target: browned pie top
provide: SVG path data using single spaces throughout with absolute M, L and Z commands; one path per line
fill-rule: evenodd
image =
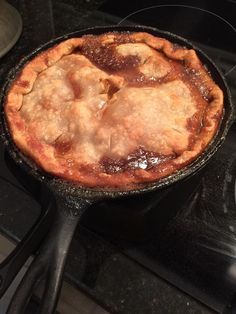
M 223 113 L 223 94 L 199 60 L 194 50 L 174 45 L 165 39 L 156 37 L 146 33 L 118 33 L 114 32 L 96 36 L 87 36 L 69 39 L 45 51 L 27 63 L 9 90 L 5 107 L 6 114 L 12 136 L 17 146 L 44 170 L 67 180 L 71 180 L 85 186 L 94 187 L 131 189 L 138 185 L 157 180 L 167 176 L 190 163 L 200 155 L 215 135 Z

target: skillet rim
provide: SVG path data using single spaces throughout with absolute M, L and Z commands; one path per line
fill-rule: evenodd
M 45 184 L 56 194 L 63 196 L 79 197 L 81 198 L 92 199 L 115 198 L 123 196 L 130 196 L 153 191 L 169 186 L 193 175 L 201 169 L 205 165 L 221 146 L 225 139 L 229 129 L 233 121 L 234 112 L 234 108 L 230 91 L 222 72 L 211 59 L 208 55 L 188 40 L 178 35 L 152 27 L 140 25 L 127 25 L 123 26 L 117 25 L 111 25 L 109 26 L 97 26 L 79 30 L 58 37 L 51 40 L 35 49 L 24 57 L 19 63 L 10 70 L 1 90 L 0 99 L 1 111 L 0 116 L 1 138 L 9 153 L 15 162 L 25 171 L 36 179 Z M 17 75 L 26 63 L 33 58 L 39 53 L 47 49 L 60 42 L 72 37 L 78 37 L 89 34 L 100 34 L 113 31 L 126 32 L 148 32 L 155 36 L 163 37 L 182 45 L 195 50 L 204 65 L 211 68 L 210 72 L 213 78 L 224 92 L 224 115 L 219 126 L 218 131 L 204 152 L 196 159 L 191 163 L 172 174 L 162 179 L 144 184 L 140 184 L 137 188 L 129 190 L 93 188 L 85 187 L 80 185 L 52 175 L 37 167 L 37 165 L 26 157 L 16 146 L 11 137 L 5 115 L 4 109 L 5 99 L 9 88 Z

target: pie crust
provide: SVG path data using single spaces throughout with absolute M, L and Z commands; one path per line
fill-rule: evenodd
M 194 161 L 207 147 L 216 133 L 223 115 L 223 93 L 213 80 L 209 72 L 201 62 L 194 50 L 176 45 L 163 38 L 155 37 L 147 33 L 122 33 L 114 32 L 96 36 L 90 35 L 66 40 L 41 53 L 26 64 L 9 89 L 5 105 L 5 112 L 11 134 L 18 148 L 46 172 L 86 187 L 113 188 L 131 189 L 149 182 L 156 181 L 174 173 Z

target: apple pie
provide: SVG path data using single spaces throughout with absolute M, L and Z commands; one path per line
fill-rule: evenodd
M 147 33 L 112 32 L 96 36 L 90 35 L 66 40 L 39 54 L 25 65 L 9 89 L 5 105 L 5 112 L 12 137 L 18 148 L 40 168 L 53 175 L 86 187 L 116 188 L 129 189 L 167 177 L 193 162 L 207 147 L 216 134 L 223 115 L 223 93 L 199 59 L 195 51 Z

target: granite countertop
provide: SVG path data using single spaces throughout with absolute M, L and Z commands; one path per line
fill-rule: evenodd
M 101 237 L 80 226 L 73 240 L 66 269 L 66 279 L 78 288 L 84 291 L 110 312 L 127 314 L 160 313 L 212 313 L 211 310 L 158 277 L 122 253 L 115 247 L 107 242 Z M 36 0 L 28 1 L 13 0 L 8 1 L 17 8 L 23 18 L 23 32 L 15 47 L 0 60 L 0 85 L 4 82 L 5 74 L 26 55 L 35 48 L 51 39 L 66 33 L 94 25 L 105 25 L 109 23 L 107 17 L 102 19 L 102 14 L 96 11 L 103 1 L 81 0 L 70 0 L 46 1 Z M 4 152 L 1 146 L 1 163 L 4 164 L 1 168 L 1 176 L 8 177 L 9 183 L 0 184 L 4 190 L 1 194 L 1 200 L 0 215 L 0 230 L 17 241 L 25 234 L 25 226 L 33 222 L 39 210 L 38 205 L 24 190 L 20 190 L 20 185 L 8 170 L 4 161 Z M 13 195 L 17 205 L 12 201 Z

